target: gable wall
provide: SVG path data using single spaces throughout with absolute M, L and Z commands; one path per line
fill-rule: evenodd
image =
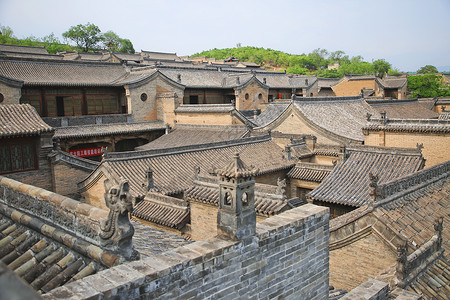
M 89 188 L 84 191 L 81 192 L 81 194 L 83 201 L 84 202 L 93 206 L 109 211 L 109 208 L 107 208 L 104 198 L 105 189 L 104 185 L 104 181 L 107 179 L 105 175 L 101 174 L 99 179 Z
M 394 132 L 370 131 L 365 136 L 365 145 L 372 146 L 381 146 L 401 148 L 415 148 L 418 143 L 423 143 L 424 148 L 422 149 L 422 153 L 426 161 L 426 167 L 430 167 L 437 164 L 447 161 L 450 157 L 450 135 L 446 134 L 422 133 Z
M 336 96 L 353 96 L 360 95 L 361 93 L 361 89 L 372 89 L 377 90 L 377 85 L 374 79 L 370 79 L 372 80 L 344 80 L 332 87 L 333 90 Z
M 2 103 L 0 103 L 1 104 L 19 104 L 20 102 L 21 92 L 21 88 L 12 87 L 7 85 L 0 81 L 0 93 L 3 95 L 4 99 Z
M 191 113 L 176 113 L 176 122 L 180 124 L 194 124 L 201 125 L 205 124 L 216 125 L 228 125 L 237 124 L 242 125 L 242 123 L 232 116 L 230 112 L 222 113 L 210 113 L 195 112 Z
M 373 233 L 369 235 L 341 248 L 330 251 L 330 284 L 337 289 L 342 289 L 350 291 L 370 278 L 375 277 L 381 273 L 390 266 L 396 263 L 396 254 L 390 248 L 385 245 L 381 239 Z
M 137 122 L 141 121 L 158 120 L 158 115 L 156 101 L 156 97 L 158 92 L 175 92 L 179 98 L 183 98 L 184 94 L 183 90 L 177 87 L 171 85 L 165 80 L 158 76 L 151 80 L 147 83 L 141 86 L 125 86 L 128 104 L 128 113 L 133 114 L 133 120 Z M 146 92 L 147 96 L 147 100 L 142 102 L 141 98 L 141 94 Z
M 283 122 L 271 130 L 274 131 L 278 131 L 285 134 L 308 134 L 313 135 L 317 137 L 317 144 L 325 144 L 338 145 L 338 143 L 328 138 L 317 132 L 306 123 L 302 120 L 295 113 L 291 112 L 287 118 L 282 121 Z
M 251 83 L 243 89 L 236 91 L 236 109 L 241 110 L 258 109 L 262 106 L 266 107 L 268 103 L 268 89 L 261 87 L 256 81 Z M 245 94 L 249 94 L 248 100 L 245 99 Z M 258 96 L 261 94 L 261 97 Z

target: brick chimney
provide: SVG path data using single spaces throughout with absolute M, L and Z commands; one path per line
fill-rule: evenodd
M 222 169 L 216 169 L 215 172 L 218 176 L 219 186 L 219 207 L 217 219 L 217 230 L 219 236 L 234 240 L 242 240 L 254 235 L 256 230 L 256 214 L 254 205 L 255 199 L 255 194 L 254 190 L 255 182 L 254 177 L 258 170 L 248 168 L 241 160 L 238 153 L 236 153 L 230 163 Z

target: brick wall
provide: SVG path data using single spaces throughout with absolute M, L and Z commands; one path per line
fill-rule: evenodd
M 156 101 L 157 93 L 168 92 L 175 92 L 180 99 L 182 99 L 184 94 L 182 89 L 170 84 L 159 76 L 147 83 L 142 85 L 137 85 L 127 86 L 126 90 L 128 105 L 128 113 L 133 114 L 133 121 L 139 121 L 158 120 L 158 115 Z M 147 96 L 147 100 L 142 102 L 141 98 L 141 94 L 146 92 Z
M 191 230 L 191 235 L 192 239 L 196 241 L 200 240 L 217 235 L 217 219 L 218 207 L 210 204 L 205 204 L 193 201 L 190 202 Z
M 19 104 L 20 99 L 21 95 L 21 88 L 19 87 L 12 87 L 0 81 L 0 93 L 3 95 L 4 99 L 2 103 L 0 104 Z
M 312 128 L 303 120 L 296 113 L 292 112 L 283 122 L 274 128 L 272 128 L 272 131 L 277 131 L 286 134 L 297 134 L 300 132 L 303 134 L 307 134 L 316 136 L 317 138 L 316 142 L 319 144 L 332 145 L 338 145 L 339 143 L 329 138 L 318 132 Z
M 256 82 L 252 82 L 242 89 L 236 92 L 236 110 L 242 110 L 257 109 L 261 107 L 261 104 L 268 104 L 268 89 L 266 89 L 261 86 Z M 244 96 L 248 93 L 248 99 Z
M 370 131 L 365 136 L 365 145 L 372 146 L 380 146 L 404 148 L 415 148 L 418 143 L 423 143 L 424 148 L 422 150 L 423 155 L 426 160 L 426 167 L 430 167 L 449 160 L 450 156 L 450 137 L 448 134 L 418 133 L 396 132 Z
M 330 284 L 336 288 L 349 291 L 356 287 L 365 281 L 378 275 L 388 267 L 396 263 L 396 254 L 392 249 L 385 245 L 383 241 L 374 234 L 369 235 L 341 248 L 330 251 Z
M 177 123 L 182 124 L 197 124 L 204 125 L 202 124 L 219 125 L 229 125 L 236 124 L 233 117 L 230 112 L 222 113 L 207 113 L 201 112 L 199 113 L 176 113 L 176 119 Z M 242 126 L 242 123 L 238 124 Z
M 91 205 L 102 209 L 109 210 L 106 206 L 104 198 L 105 189 L 104 184 L 104 182 L 107 178 L 103 174 L 92 186 L 87 189 L 82 191 L 81 194 L 83 201 L 84 202 Z
M 92 171 L 75 167 L 62 162 L 52 166 L 53 182 L 53 192 L 66 196 L 72 196 L 78 193 L 77 183 L 81 181 L 87 177 Z
M 172 126 L 176 125 L 175 124 L 175 114 L 174 112 L 179 103 L 178 104 L 179 99 L 176 93 L 158 93 L 156 99 L 157 119 L 162 121 Z
M 372 89 L 376 90 L 377 89 L 377 85 L 374 79 L 369 79 L 371 80 L 344 80 L 339 83 L 332 88 L 335 94 L 335 96 L 353 96 L 360 95 L 361 93 L 361 89 Z
M 145 298 L 160 299 L 265 299 L 269 298 L 298 299 L 328 299 L 328 209 L 308 204 L 267 219 L 257 225 L 256 236 L 239 242 L 213 238 L 193 243 L 164 253 L 114 267 L 56 289 L 43 296 L 44 299 L 78 298 L 83 299 L 141 299 Z
M 286 178 L 287 178 L 287 174 L 290 170 L 290 168 L 285 168 L 287 169 L 280 170 L 278 171 L 265 174 L 259 175 L 255 178 L 256 183 L 277 186 L 278 179 L 282 180 Z

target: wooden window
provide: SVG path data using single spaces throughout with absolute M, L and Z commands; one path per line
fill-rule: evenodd
M 8 173 L 12 173 L 22 171 L 38 169 L 35 144 L 29 141 L 27 142 L 17 140 L 13 142 L 1 143 L 0 146 L 0 174 Z

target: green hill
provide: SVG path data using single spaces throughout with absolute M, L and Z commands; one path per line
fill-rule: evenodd
M 308 54 L 290 54 L 280 51 L 256 47 L 248 47 L 242 47 L 219 49 L 214 49 L 194 54 L 192 57 L 205 56 L 209 58 L 224 59 L 228 57 L 234 57 L 242 61 L 257 63 L 269 70 L 285 70 L 289 73 L 302 74 L 313 74 L 321 77 L 338 78 L 345 74 L 376 75 L 381 76 L 388 72 L 394 76 L 399 71 L 391 69 L 391 65 L 383 59 L 374 60 L 372 63 L 364 61 L 361 56 L 351 57 L 351 58 L 342 51 L 329 52 L 324 49 L 316 49 Z M 328 70 L 328 65 L 334 64 L 335 62 L 339 62 L 339 69 Z

